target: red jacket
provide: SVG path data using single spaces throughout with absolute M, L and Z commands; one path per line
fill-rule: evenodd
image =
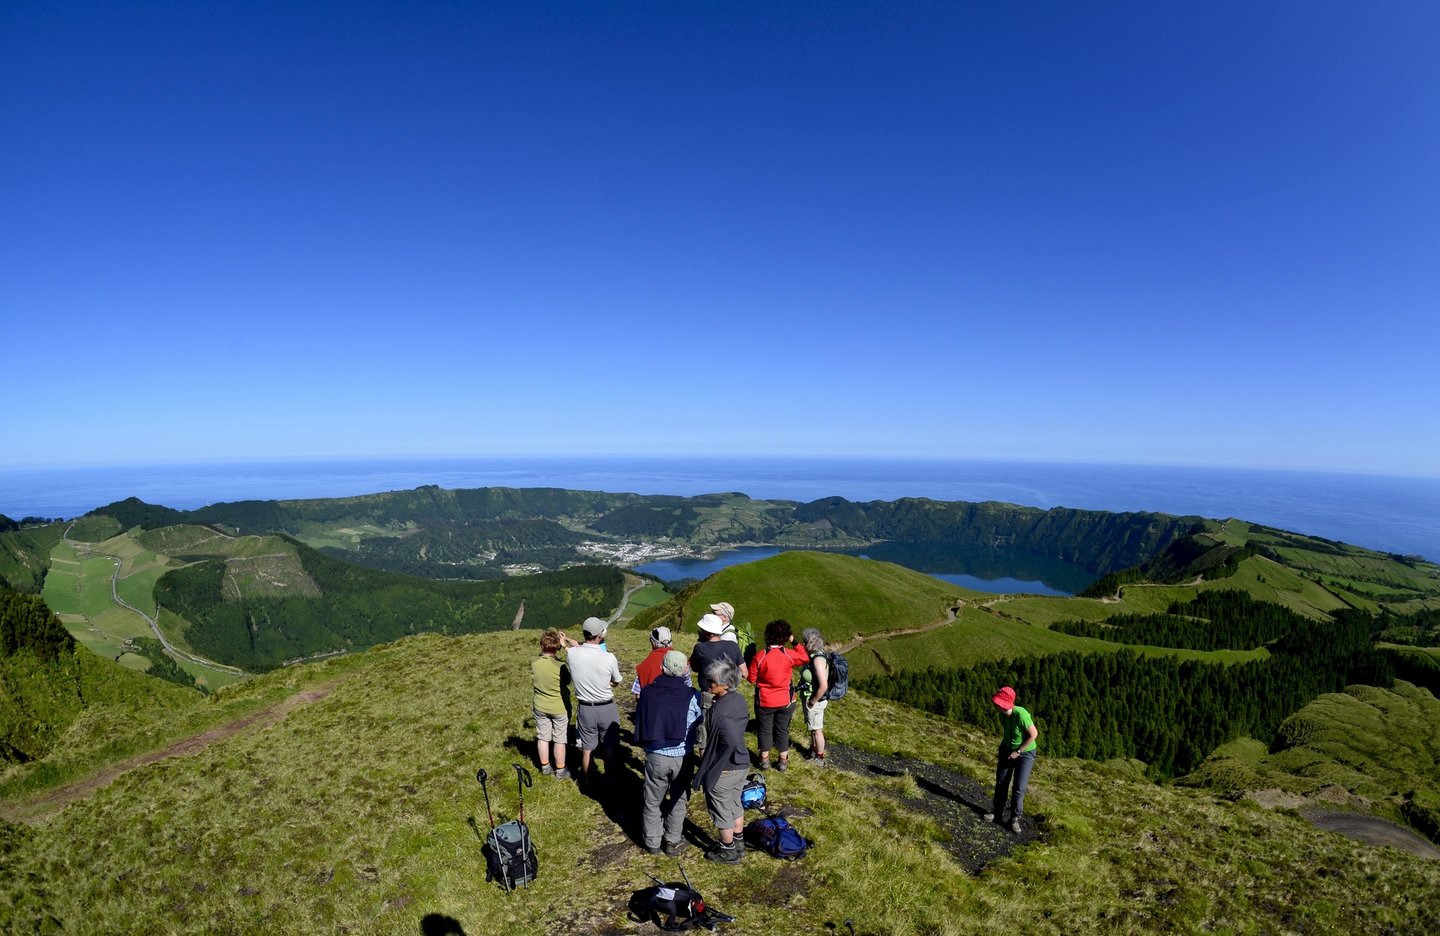
M 636 667 L 637 680 L 641 688 L 648 685 L 661 674 L 664 656 L 672 649 L 668 647 L 653 648 L 649 655 Z
M 791 690 L 792 672 L 795 667 L 807 664 L 811 658 L 803 646 L 782 647 L 770 646 L 753 657 L 748 666 L 747 678 L 758 687 L 758 706 L 766 708 L 778 708 L 788 706 L 792 700 Z

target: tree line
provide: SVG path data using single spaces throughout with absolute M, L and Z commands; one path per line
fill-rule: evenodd
M 1271 738 L 1282 721 L 1321 693 L 1340 691 L 1353 682 L 1391 688 L 1395 675 L 1392 657 L 1372 645 L 1373 620 L 1366 615 L 1341 613 L 1335 622 L 1313 624 L 1278 637 L 1267 660 L 1228 665 L 1167 657 L 1145 657 L 1129 649 L 1099 654 L 1066 653 L 983 663 L 967 667 L 909 670 L 863 680 L 856 688 L 955 720 L 993 729 L 998 717 L 990 698 L 1001 684 L 1015 687 L 1022 705 L 1036 717 L 1045 752 L 1092 759 L 1135 758 L 1145 762 L 1154 776 L 1166 778 L 1190 772 L 1218 745 L 1241 736 Z
M 1263 646 L 1293 631 L 1311 626 L 1314 621 L 1280 605 L 1257 600 L 1245 592 L 1233 590 L 1204 591 L 1189 602 L 1172 602 L 1165 614 L 1139 615 L 1118 615 L 1099 622 L 1072 620 L 1055 623 L 1051 629 L 1075 636 L 1096 638 L 1117 643 L 1209 651 L 1227 649 L 1245 650 Z

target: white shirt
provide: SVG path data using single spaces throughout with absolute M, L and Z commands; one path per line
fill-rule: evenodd
M 596 644 L 587 643 L 568 649 L 566 659 L 576 697 L 581 701 L 598 703 L 614 701 L 612 686 L 620 684 L 621 677 L 616 656 Z

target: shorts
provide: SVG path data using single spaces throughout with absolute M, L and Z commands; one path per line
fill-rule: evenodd
M 824 714 L 828 704 L 828 700 L 824 700 L 815 704 L 813 710 L 807 705 L 802 705 L 807 729 L 811 731 L 822 731 L 824 727 Z
M 721 771 L 712 786 L 705 791 L 708 811 L 712 821 L 719 830 L 733 827 L 735 821 L 743 816 L 743 808 L 741 804 L 741 793 L 747 778 L 747 771 L 743 768 Z
M 548 714 L 533 709 L 536 731 L 536 736 L 538 744 L 544 744 L 549 742 L 566 743 L 569 718 L 568 714 Z
M 580 749 L 584 751 L 593 751 L 599 748 L 614 748 L 619 742 L 619 717 L 618 706 L 613 701 L 602 705 L 578 704 L 577 735 Z

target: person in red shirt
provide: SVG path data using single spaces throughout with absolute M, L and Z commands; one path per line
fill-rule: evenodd
M 793 670 L 808 663 L 811 658 L 803 646 L 797 646 L 789 621 L 778 619 L 767 624 L 765 630 L 765 649 L 754 656 L 748 664 L 747 677 L 757 688 L 757 731 L 760 754 L 760 770 L 769 769 L 772 743 L 779 754 L 778 770 L 788 769 L 789 744 L 789 726 L 795 710 L 795 695 L 792 685 Z
M 672 647 L 672 634 L 667 627 L 662 626 L 654 628 L 650 635 L 652 650 L 648 656 L 637 665 L 635 678 L 632 684 L 632 693 L 638 698 L 642 689 L 656 679 L 661 673 L 664 656 Z

